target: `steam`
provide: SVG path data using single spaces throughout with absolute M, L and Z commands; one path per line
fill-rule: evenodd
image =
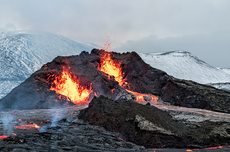
M 50 120 L 51 124 L 50 126 L 49 125 L 45 125 L 40 128 L 39 131 L 40 132 L 46 132 L 49 127 L 54 127 L 56 127 L 58 123 L 65 115 L 65 111 L 64 110 L 66 109 L 58 109 L 57 107 L 53 107 L 53 109 L 49 109 L 49 113 L 48 111 L 49 116 L 48 116 L 49 118 L 48 119 Z
M 13 121 L 15 117 L 12 115 L 5 115 L 7 116 L 3 116 L 2 119 L 3 126 L 4 134 L 9 135 L 11 135 L 13 132 L 14 124 L 11 122 Z
M 43 127 L 39 129 L 39 132 L 46 132 L 47 130 L 47 126 L 43 126 Z
M 62 119 L 63 113 L 64 112 L 63 109 L 52 109 L 52 111 L 55 110 L 55 112 L 52 112 L 51 127 L 56 127 L 58 122 L 58 121 Z

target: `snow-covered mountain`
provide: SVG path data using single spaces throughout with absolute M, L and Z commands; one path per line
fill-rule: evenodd
M 230 74 L 230 68 L 221 68 L 223 71 L 229 74 Z
M 99 48 L 99 46 L 89 43 L 84 43 L 76 42 L 62 36 L 45 32 L 31 31 L 18 31 L 14 32 L 4 32 L 0 34 L 0 99 L 12 90 L 12 89 L 18 85 L 27 78 L 34 72 L 40 68 L 44 64 L 53 60 L 57 56 L 63 56 L 74 55 L 79 54 L 82 50 L 90 51 L 94 48 Z
M 146 54 L 142 53 L 138 53 L 144 61 L 153 67 L 164 71 L 173 76 L 177 78 L 195 81 L 196 82 L 204 84 L 215 83 L 223 83 L 230 82 L 230 70 L 228 69 L 222 69 L 214 67 L 211 66 L 190 53 L 185 51 L 170 51 L 172 52 L 160 53 L 150 53 Z
M 230 83 L 216 83 L 212 84 L 208 84 L 218 89 L 220 89 L 230 92 Z

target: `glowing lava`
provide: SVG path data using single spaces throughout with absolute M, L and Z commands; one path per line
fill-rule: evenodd
M 122 70 L 120 66 L 120 63 L 115 62 L 111 57 L 111 54 L 109 52 L 105 52 L 102 54 L 101 61 L 101 67 L 100 67 L 97 69 L 109 75 L 114 76 L 116 81 L 118 82 L 121 87 L 122 85 L 124 81 L 123 82 Z
M 0 140 L 4 139 L 10 136 L 3 135 L 1 137 L 0 135 Z
M 222 149 L 224 147 L 222 146 L 217 146 L 219 147 L 214 147 L 202 148 L 207 150 L 210 149 Z
M 55 90 L 56 92 L 57 93 L 65 96 L 69 98 L 74 104 L 85 103 L 89 103 L 89 97 L 93 90 L 85 88 L 82 86 L 80 84 L 78 79 L 73 80 L 72 76 L 71 78 L 71 73 L 66 70 L 64 70 L 61 75 L 60 77 L 55 77 L 55 79 L 52 84 L 50 90 Z
M 15 129 L 25 129 L 29 130 L 34 129 L 40 129 L 41 127 L 34 123 L 31 125 L 24 125 L 18 126 L 14 126 Z
M 143 103 L 144 100 L 145 102 L 144 97 L 145 96 L 150 98 L 151 99 L 146 102 L 155 102 L 155 104 L 158 103 L 158 97 L 153 95 L 148 94 L 144 94 L 136 92 L 131 91 L 127 89 L 125 90 L 135 95 L 136 99 L 136 102 L 141 103 Z

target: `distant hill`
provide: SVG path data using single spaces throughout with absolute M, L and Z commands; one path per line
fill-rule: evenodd
M 177 78 L 195 81 L 196 82 L 204 84 L 215 83 L 223 83 L 230 82 L 230 70 L 228 69 L 224 69 L 218 68 L 211 66 L 190 53 L 191 52 L 181 51 L 170 51 L 172 52 L 160 53 L 138 53 L 144 61 L 154 67 L 164 71 L 173 76 Z
M 230 74 L 230 68 L 221 68 L 223 71 L 229 74 Z

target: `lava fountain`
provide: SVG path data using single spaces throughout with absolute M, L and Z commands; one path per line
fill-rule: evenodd
M 89 89 L 81 85 L 80 82 L 79 78 L 73 78 L 71 72 L 70 72 L 66 69 L 64 69 L 60 76 L 56 75 L 55 78 L 55 79 L 52 83 L 50 90 L 55 90 L 57 94 L 59 94 L 63 95 L 67 97 L 75 104 L 80 104 L 89 103 L 89 97 L 92 92 L 92 90 L 91 88 Z
M 100 55 L 102 55 L 100 62 L 101 62 L 101 66 L 97 68 L 99 69 L 98 70 L 103 72 L 109 75 L 114 76 L 116 81 L 118 82 L 121 87 L 124 82 L 122 74 L 122 70 L 120 66 L 120 63 L 115 62 L 111 57 L 111 56 L 110 52 L 104 52 Z

